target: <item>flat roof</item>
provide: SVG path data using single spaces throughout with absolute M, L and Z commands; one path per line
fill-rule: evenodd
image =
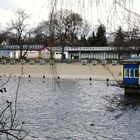
M 125 59 L 121 61 L 124 63 L 140 63 L 140 58 L 128 58 L 130 59 Z
M 20 50 L 20 46 L 18 45 L 0 45 L 0 50 Z M 37 50 L 44 49 L 44 46 L 42 45 L 23 45 L 23 50 L 27 50 L 25 49 L 32 50 Z

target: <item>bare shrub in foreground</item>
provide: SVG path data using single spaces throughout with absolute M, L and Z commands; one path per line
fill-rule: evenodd
M 6 99 L 6 101 L 4 101 L 4 105 L 2 107 L 0 111 L 0 138 L 9 140 L 13 139 L 22 140 L 26 137 L 29 132 L 25 131 L 23 125 L 24 127 L 25 122 L 19 122 L 18 118 L 17 117 L 17 104 L 19 89 L 20 83 L 23 73 L 23 68 L 22 66 L 21 74 L 18 78 L 18 84 L 16 89 L 15 98 L 13 102 L 10 101 Z M 9 81 L 12 75 L 13 74 L 11 74 L 6 82 L 0 86 L 0 90 L 1 94 L 6 93 L 7 91 L 5 87 L 5 86 Z

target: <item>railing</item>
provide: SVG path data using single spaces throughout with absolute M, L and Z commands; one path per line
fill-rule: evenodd
M 112 47 L 104 46 L 99 46 L 93 47 L 95 46 L 89 46 L 89 47 L 87 46 L 83 47 L 79 46 L 71 47 L 66 46 L 65 48 L 64 46 L 64 50 L 67 51 L 113 51 L 126 50 L 124 51 L 139 50 L 140 48 L 138 47 L 132 47 L 134 46 L 128 47 L 123 47 L 125 46 L 120 47 L 116 47 L 110 46 Z M 0 45 L 0 50 L 19 50 L 20 48 L 20 46 L 16 45 Z M 23 49 L 27 49 L 28 48 L 30 50 L 37 50 L 44 49 L 44 46 L 42 45 L 28 45 L 30 46 L 26 45 L 23 45 Z M 56 47 L 52 47 L 51 49 L 54 51 L 61 51 L 62 49 L 62 47 L 60 46 Z M 49 47 L 46 48 L 50 49 Z
M 65 47 L 65 49 L 64 47 L 65 51 L 110 51 L 117 50 L 117 48 L 115 47 Z M 62 49 L 62 47 L 53 47 L 52 50 L 55 51 L 61 51 Z

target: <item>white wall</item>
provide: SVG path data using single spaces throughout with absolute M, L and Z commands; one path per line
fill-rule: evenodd
M 56 51 L 55 53 L 54 51 L 54 58 L 57 59 L 61 59 L 62 53 L 60 51 Z M 64 52 L 66 60 L 67 59 L 69 59 L 69 53 L 68 52 Z
M 34 58 L 32 59 L 40 58 L 49 59 L 50 55 L 50 52 L 46 49 L 44 49 L 40 51 L 36 50 L 32 51 L 27 51 L 27 54 L 25 55 L 27 59 L 29 59 Z M 15 51 L 15 57 L 17 60 L 20 56 L 20 51 Z M 21 52 L 24 54 L 26 51 Z

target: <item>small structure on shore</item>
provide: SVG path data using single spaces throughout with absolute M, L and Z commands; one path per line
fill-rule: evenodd
M 87 64 L 87 60 L 81 60 L 82 65 L 86 65 Z
M 97 65 L 97 60 L 92 60 L 92 65 Z
M 140 58 L 132 58 L 134 59 L 129 59 L 121 61 L 123 62 L 122 72 L 122 76 L 123 80 L 121 84 L 120 83 L 120 87 L 124 88 L 125 92 L 125 95 L 140 95 L 140 73 L 139 75 L 140 71 Z

